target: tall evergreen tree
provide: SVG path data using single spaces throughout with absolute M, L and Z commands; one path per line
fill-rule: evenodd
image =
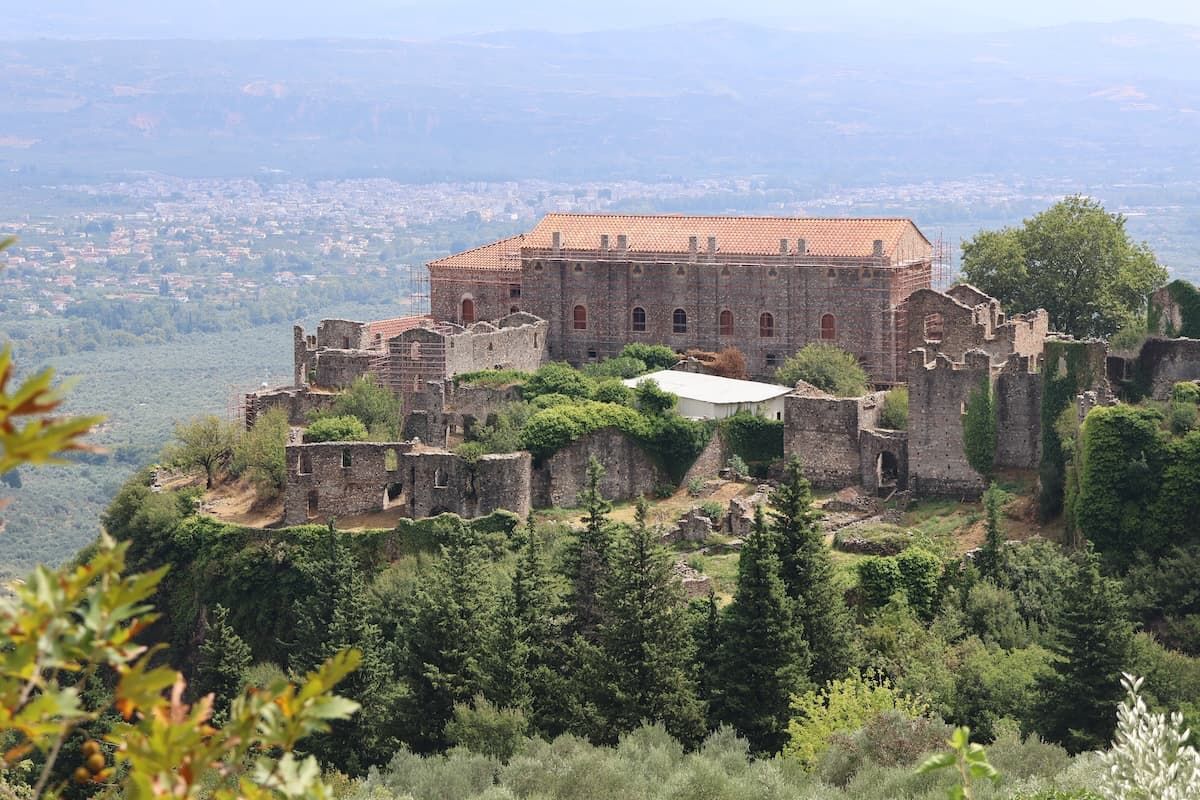
M 779 545 L 782 579 L 789 598 L 794 602 L 796 614 L 812 656 L 811 676 L 815 682 L 822 683 L 843 676 L 857 661 L 855 625 L 835 580 L 831 557 L 819 524 L 821 512 L 814 508 L 810 485 L 803 475 L 799 459 L 792 458 L 787 467 L 785 480 L 770 496 L 771 519 Z
M 602 595 L 603 613 L 599 631 L 600 641 L 611 677 L 608 683 L 609 706 L 606 710 L 612 734 L 632 730 L 645 721 L 662 722 L 670 734 L 687 744 L 696 744 L 704 733 L 704 716 L 691 673 L 692 645 L 686 623 L 686 605 L 681 586 L 672 571 L 672 560 L 666 550 L 656 543 L 646 521 L 646 503 L 638 500 L 635 525 L 629 535 L 619 539 L 613 547 L 611 577 Z
M 721 642 L 721 615 L 715 594 L 711 589 L 702 606 L 698 604 L 693 604 L 693 627 L 692 636 L 695 650 L 694 667 L 697 685 L 698 697 L 707 706 L 708 727 L 715 728 L 720 723 L 714 716 L 716 710 L 720 705 L 720 697 L 722 686 L 720 672 Z
M 362 710 L 349 720 L 334 724 L 330 732 L 314 738 L 312 748 L 323 760 L 352 775 L 364 774 L 368 766 L 386 757 L 398 743 L 393 731 L 394 706 L 401 693 L 391 665 L 384 655 L 384 644 L 379 627 L 373 623 L 367 581 L 348 543 L 349 533 L 338 532 L 331 522 L 327 530 L 328 557 L 314 567 L 314 586 L 307 596 L 295 602 L 297 640 L 289 666 L 293 672 L 300 673 L 314 669 L 331 656 L 347 648 L 357 648 L 362 654 L 361 665 L 342 684 L 343 693 L 362 704 Z
M 1002 494 L 997 486 L 993 481 L 984 495 L 985 517 L 985 540 L 976 560 L 981 577 L 998 582 L 1004 567 L 1004 534 L 1001 524 L 1001 506 Z
M 528 691 L 526 707 L 535 730 L 552 737 L 566 730 L 562 680 L 556 668 L 562 661 L 560 633 L 556 612 L 557 601 L 552 578 L 545 563 L 540 538 L 535 531 L 532 513 L 528 519 L 512 583 L 513 611 L 520 650 L 518 658 Z
M 1128 666 L 1132 653 L 1133 627 L 1126 614 L 1125 601 L 1118 582 L 1100 575 L 1098 556 L 1090 548 L 1079 556 L 1075 570 L 1067 582 L 1056 628 L 1056 640 L 1052 648 L 1057 658 L 1053 673 L 1038 683 L 1041 700 L 1039 733 L 1063 744 L 1071 753 L 1103 747 L 1110 740 L 1116 724 L 1116 708 L 1122 697 L 1121 674 Z
M 213 608 L 207 631 L 198 652 L 196 675 L 193 686 L 199 695 L 214 693 L 214 719 L 219 723 L 223 720 L 232 699 L 240 693 L 244 673 L 253 660 L 250 648 L 228 622 L 228 609 L 219 604 Z
M 496 598 L 488 576 L 486 550 L 476 532 L 459 522 L 443 549 L 443 556 L 422 580 L 416 592 L 412 617 L 405 631 L 401 671 L 409 690 L 404 741 L 416 752 L 431 752 L 445 747 L 444 728 L 453 715 L 454 703 L 469 703 L 476 694 L 486 694 L 493 681 L 488 669 L 496 663 L 496 655 L 489 649 L 495 645 Z
M 797 623 L 781 577 L 776 536 L 769 530 L 761 505 L 757 510 L 752 531 L 744 542 L 739 561 L 737 587 L 734 599 L 728 608 L 722 625 L 721 678 L 724 685 L 717 709 L 716 719 L 732 726 L 747 739 L 755 753 L 778 753 L 786 741 L 791 696 L 807 687 L 806 673 L 811 659 L 800 627 Z
M 601 495 L 600 484 L 606 471 L 596 458 L 591 458 L 587 468 L 587 486 L 578 496 L 585 513 L 581 520 L 585 526 L 569 549 L 567 571 L 571 585 L 570 610 L 572 617 L 570 632 L 581 636 L 590 643 L 594 643 L 601 620 L 600 595 L 608 574 L 608 558 L 612 537 L 608 515 L 612 505 Z

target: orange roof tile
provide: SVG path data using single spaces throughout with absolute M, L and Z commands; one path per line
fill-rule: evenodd
M 814 218 L 735 216 L 648 215 L 552 213 L 544 217 L 524 239 L 523 247 L 551 248 L 553 232 L 561 233 L 561 248 L 594 250 L 599 248 L 601 234 L 608 234 L 611 249 L 617 247 L 617 235 L 626 234 L 628 250 L 636 252 L 688 253 L 690 236 L 696 236 L 700 253 L 707 251 L 708 236 L 716 236 L 718 252 L 727 254 L 778 255 L 780 239 L 789 239 L 793 254 L 797 239 L 805 239 L 808 255 L 839 257 L 871 257 L 875 240 L 883 240 L 884 256 L 892 256 L 905 236 L 914 232 L 928 246 L 928 241 L 908 218 Z
M 423 315 L 410 315 L 391 319 L 368 322 L 367 326 L 369 339 L 373 341 L 378 337 L 380 341 L 386 341 L 406 331 L 420 326 L 424 323 L 431 321 L 431 317 Z
M 521 234 L 442 258 L 429 263 L 429 267 L 444 267 L 460 269 L 476 269 L 520 271 L 521 267 L 520 256 L 520 249 L 525 236 Z

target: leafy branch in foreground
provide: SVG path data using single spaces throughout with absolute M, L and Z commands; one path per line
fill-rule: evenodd
M 1124 673 L 1121 682 L 1128 696 L 1117 709 L 1118 721 L 1112 748 L 1099 756 L 1103 768 L 1101 785 L 1106 795 L 1117 800 L 1180 800 L 1200 796 L 1200 756 L 1194 748 L 1187 744 L 1190 733 L 1184 726 L 1182 715 L 1176 712 L 1169 715 L 1150 712 L 1140 694 L 1143 679 Z
M 948 768 L 954 768 L 959 774 L 959 783 L 949 789 L 947 796 L 951 800 L 971 800 L 975 797 L 973 785 L 976 781 L 985 780 L 998 781 L 1000 776 L 997 770 L 989 763 L 983 747 L 979 744 L 970 742 L 970 728 L 962 726 L 955 729 L 947 743 L 951 749 L 930 757 L 918 768 L 917 773 L 921 774 Z

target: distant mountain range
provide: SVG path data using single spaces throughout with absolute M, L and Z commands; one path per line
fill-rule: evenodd
M 1200 29 L 1146 22 L 1078 25 L 997 34 L 897 35 L 798 32 L 730 22 L 705 22 L 602 33 L 507 32 L 432 41 L 360 40 L 234 41 L 160 40 L 20 40 L 0 43 L 0 167 L 10 177 L 95 177 L 144 170 L 200 175 L 235 175 L 277 170 L 306 177 L 384 175 L 413 180 L 461 180 L 520 177 L 686 177 L 760 174 L 813 185 L 947 179 L 983 174 L 1152 183 L 1200 178 Z

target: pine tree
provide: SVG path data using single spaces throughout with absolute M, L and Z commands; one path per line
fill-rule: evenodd
M 719 724 L 714 715 L 715 709 L 719 707 L 722 685 L 720 677 L 721 635 L 721 615 L 715 594 L 711 589 L 702 606 L 693 605 L 693 625 L 692 636 L 695 650 L 694 667 L 696 677 L 698 696 L 707 707 L 709 728 L 715 728 Z
M 1125 602 L 1118 581 L 1101 576 L 1098 557 L 1090 548 L 1078 557 L 1075 570 L 1067 582 L 1057 624 L 1056 641 L 1052 649 L 1058 658 L 1053 673 L 1039 682 L 1039 694 L 1042 699 L 1040 733 L 1063 744 L 1071 753 L 1102 747 L 1110 740 L 1116 724 L 1116 708 L 1122 698 L 1121 677 L 1132 655 L 1133 627 L 1126 614 Z
M 199 648 L 196 675 L 193 687 L 199 695 L 215 694 L 214 719 L 219 723 L 223 720 L 232 699 L 240 693 L 244 673 L 253 660 L 250 648 L 228 622 L 228 609 L 218 604 L 214 609 L 203 641 Z
M 585 513 L 581 520 L 586 525 L 569 551 L 567 572 L 572 586 L 569 604 L 572 617 L 570 632 L 581 636 L 588 642 L 595 643 L 597 630 L 601 622 L 599 600 L 608 572 L 608 558 L 612 535 L 607 515 L 612 506 L 602 495 L 599 485 L 606 471 L 597 459 L 591 458 L 587 470 L 587 487 L 578 495 Z
M 819 524 L 821 512 L 815 509 L 809 483 L 803 476 L 799 460 L 794 458 L 787 465 L 786 480 L 770 495 L 771 519 L 779 544 L 782 579 L 788 596 L 792 600 L 807 643 L 812 655 L 811 677 L 818 684 L 843 676 L 856 663 L 855 626 L 840 590 L 835 582 L 832 561 Z
M 415 751 L 423 753 L 443 749 L 448 743 L 444 737 L 445 724 L 452 718 L 454 703 L 469 703 L 476 694 L 485 694 L 492 681 L 487 671 L 497 658 L 489 649 L 495 644 L 496 599 L 487 574 L 487 554 L 477 534 L 459 521 L 443 550 L 443 555 L 417 588 L 411 620 L 405 631 L 401 671 L 409 690 L 404 741 Z
M 1004 533 L 1001 526 L 1001 515 L 1002 493 L 993 481 L 983 497 L 986 515 L 985 530 L 985 541 L 976 560 L 981 577 L 997 582 L 1004 569 Z
M 531 513 L 526 525 L 525 533 L 512 584 L 513 610 L 520 650 L 518 657 L 527 689 L 527 710 L 534 728 L 544 734 L 552 737 L 566 730 L 562 681 L 556 667 L 562 660 L 560 633 L 555 611 L 556 599 L 551 576 L 548 571 Z
M 331 523 L 327 530 L 327 557 L 314 568 L 314 586 L 307 596 L 297 602 L 295 610 L 297 639 L 290 665 L 292 672 L 301 673 L 314 669 L 327 658 L 346 648 L 357 648 L 362 654 L 361 665 L 342 684 L 343 693 L 362 704 L 362 710 L 348 721 L 335 724 L 329 733 L 313 738 L 312 748 L 323 760 L 352 775 L 364 774 L 367 767 L 385 757 L 398 743 L 393 733 L 394 705 L 399 701 L 400 687 L 384 654 L 384 645 L 379 627 L 371 622 L 372 610 L 369 602 L 367 581 L 348 543 L 349 533 L 338 532 Z
M 777 539 L 767 526 L 764 514 L 760 506 L 756 512 L 753 530 L 744 542 L 739 561 L 737 587 L 734 599 L 728 608 L 722 625 L 721 678 L 724 686 L 715 715 L 718 720 L 731 725 L 749 741 L 752 751 L 765 754 L 778 753 L 786 742 L 791 696 L 807 687 L 806 674 L 810 658 L 801 628 L 796 622 L 781 578 Z
M 613 546 L 611 577 L 602 594 L 602 620 L 598 634 L 610 675 L 607 714 L 611 734 L 632 730 L 645 721 L 662 722 L 669 733 L 686 744 L 696 744 L 704 733 L 704 716 L 690 671 L 692 644 L 686 624 L 686 605 L 681 586 L 672 571 L 672 561 L 667 551 L 656 543 L 646 521 L 646 503 L 639 500 L 633 530 Z

